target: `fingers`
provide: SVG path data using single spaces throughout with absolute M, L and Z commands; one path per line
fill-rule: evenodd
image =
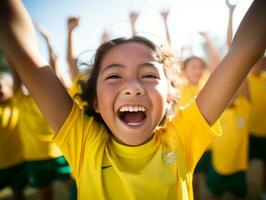
M 161 11 L 160 13 L 163 19 L 166 20 L 167 20 L 169 14 L 169 10 L 164 10 L 166 11 Z
M 69 17 L 67 21 L 68 27 L 68 29 L 72 30 L 78 26 L 80 22 L 80 17 L 78 16 L 73 16 Z
M 237 4 L 237 1 L 236 0 L 234 1 L 226 0 L 226 4 L 230 11 L 233 11 L 235 8 Z
M 133 11 L 131 12 L 130 13 L 130 20 L 132 24 L 135 24 L 136 21 L 139 15 L 139 13 L 134 11 Z
M 39 31 L 46 39 L 50 39 L 48 38 L 50 37 L 48 32 L 44 27 L 42 24 L 37 21 L 34 21 L 34 25 L 37 31 Z

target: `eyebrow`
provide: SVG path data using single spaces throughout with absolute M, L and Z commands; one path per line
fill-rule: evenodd
M 125 65 L 116 63 L 112 63 L 114 64 L 107 65 L 103 70 L 102 73 L 103 73 L 107 70 L 113 68 L 119 67 L 120 68 L 125 68 Z M 155 64 L 152 62 L 144 62 L 146 63 L 142 63 L 137 66 L 141 67 L 145 67 L 146 66 L 155 68 Z

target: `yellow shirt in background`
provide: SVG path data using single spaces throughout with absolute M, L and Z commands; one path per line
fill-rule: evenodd
M 132 147 L 121 145 L 114 141 L 108 132 L 104 125 L 98 123 L 91 117 L 86 116 L 80 108 L 76 105 L 73 106 L 71 113 L 61 129 L 55 138 L 55 141 L 58 145 L 67 159 L 72 169 L 78 188 L 78 198 L 83 200 L 88 199 L 125 199 L 129 200 L 138 199 L 152 200 L 173 199 L 193 199 L 192 176 L 196 164 L 209 144 L 217 134 L 220 134 L 220 127 L 216 123 L 212 128 L 207 124 L 199 111 L 195 101 L 193 101 L 190 105 L 179 110 L 178 114 L 167 122 L 165 128 L 156 130 L 153 139 L 149 142 L 143 145 Z
M 252 101 L 251 108 L 251 114 L 250 131 L 252 135 L 259 137 L 266 137 L 266 72 L 262 72 L 259 76 L 254 75 L 251 73 L 248 77 L 248 81 L 251 97 L 251 103 Z
M 180 87 L 180 99 L 178 105 L 183 106 L 190 102 L 198 93 L 200 88 L 199 87 L 198 85 L 185 84 Z
M 205 85 L 209 78 L 211 73 L 210 71 L 206 69 L 205 71 L 204 69 L 204 72 L 199 83 L 199 88 L 202 89 Z
M 18 102 L 18 106 L 20 111 L 19 128 L 22 136 L 23 148 L 23 152 L 25 160 L 30 161 L 49 159 L 55 158 L 61 156 L 62 154 L 59 149 L 56 145 L 52 140 L 54 133 L 41 113 L 34 101 L 30 96 L 25 96 L 21 90 L 20 92 L 21 97 Z
M 17 124 L 18 124 L 19 116 L 19 111 L 17 107 L 14 105 L 13 99 L 8 102 L 4 104 L 0 104 L 0 169 L 5 169 L 13 166 L 23 161 L 22 146 L 22 144 Z
M 181 81 L 180 90 L 180 98 L 179 103 L 178 105 L 182 106 L 187 104 L 188 103 L 197 96 L 200 91 L 204 86 L 208 79 L 210 74 L 208 74 L 210 73 L 205 71 L 202 76 L 200 82 L 197 84 L 191 84 L 184 78 L 182 82 Z
M 214 168 L 217 172 L 224 175 L 229 175 L 241 171 L 246 171 L 248 164 L 248 135 L 249 129 L 250 107 L 250 103 L 243 97 L 239 97 L 236 101 L 234 107 L 229 107 L 225 110 L 220 119 L 220 123 L 222 128 L 223 134 L 221 137 L 217 137 L 214 141 L 212 145 L 212 160 Z

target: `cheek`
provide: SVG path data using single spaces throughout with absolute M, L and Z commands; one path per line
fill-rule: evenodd
M 202 75 L 202 70 L 197 68 L 196 68 L 192 70 L 191 69 L 190 76 L 192 78 L 197 78 Z
M 97 98 L 98 112 L 102 113 L 102 114 L 109 109 L 111 109 L 113 108 L 113 104 L 116 93 L 116 89 L 107 85 L 99 83 L 98 82 L 97 89 Z
M 198 74 L 203 74 L 204 70 L 203 66 L 198 66 L 196 71 L 197 71 Z
M 193 73 L 193 71 L 190 66 L 187 66 L 185 70 L 183 72 L 186 77 L 191 77 Z

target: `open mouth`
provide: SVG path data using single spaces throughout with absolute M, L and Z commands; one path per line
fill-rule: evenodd
M 123 122 L 129 126 L 130 126 L 134 127 L 139 126 L 143 123 L 146 118 L 146 109 L 142 106 L 123 106 L 119 109 L 118 114 L 118 116 L 122 122 Z

